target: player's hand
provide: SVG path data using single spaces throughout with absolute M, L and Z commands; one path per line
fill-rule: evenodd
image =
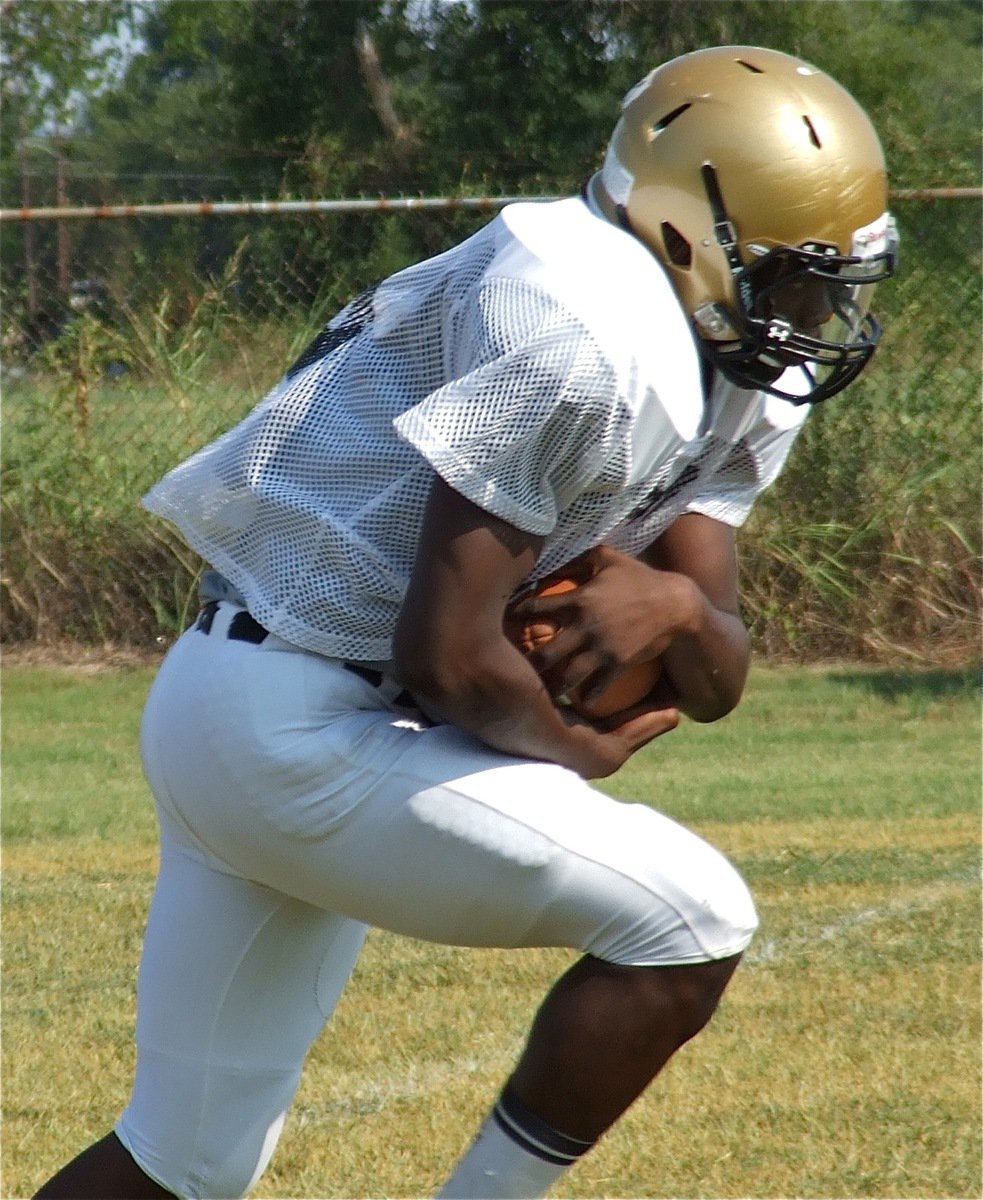
M 586 699 L 601 693 L 624 667 L 660 656 L 692 616 L 695 588 L 691 581 L 675 573 L 657 570 L 613 548 L 602 546 L 587 553 L 571 565 L 584 581 L 576 590 L 553 596 L 530 597 L 515 604 L 514 613 L 524 621 L 539 618 L 553 621 L 559 628 L 555 638 L 534 652 L 530 659 L 555 697 L 584 686 Z
M 571 712 L 565 719 L 571 728 L 580 727 L 592 735 L 585 746 L 584 761 L 574 768 L 586 779 L 605 778 L 617 772 L 634 753 L 658 737 L 674 730 L 682 719 L 679 710 L 673 707 L 654 708 L 641 704 L 604 721 L 589 721 Z

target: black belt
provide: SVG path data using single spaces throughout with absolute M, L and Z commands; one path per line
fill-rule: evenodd
M 227 630 L 227 639 L 260 645 L 270 634 L 247 610 L 240 610 L 232 617 Z M 375 688 L 380 687 L 385 677 L 381 671 L 356 663 L 345 661 L 342 665 L 349 671 L 359 676 Z M 193 628 L 209 635 L 219 605 L 219 601 L 210 601 L 203 606 Z M 392 702 L 395 706 L 416 708 L 416 703 L 410 693 L 403 691 Z
M 260 644 L 268 637 L 268 632 L 248 611 L 240 610 L 233 616 L 227 631 L 227 637 L 231 640 L 247 642 L 253 644 Z M 209 634 L 219 606 L 219 601 L 210 601 L 202 607 L 194 627 L 198 631 Z

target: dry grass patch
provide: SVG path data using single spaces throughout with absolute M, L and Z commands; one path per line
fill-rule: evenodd
M 615 1196 L 961 1196 L 974 1194 L 979 1125 L 978 974 L 972 955 L 978 916 L 976 888 L 945 856 L 971 853 L 975 831 L 971 817 L 894 824 L 890 843 L 876 822 L 856 822 L 838 838 L 822 824 L 727 828 L 739 858 L 776 864 L 755 885 L 763 917 L 763 931 L 710 1030 L 687 1048 L 600 1147 L 556 1188 L 556 1197 Z M 315 1048 L 277 1157 L 257 1194 L 267 1196 L 430 1196 L 470 1137 L 516 1057 L 529 1020 L 545 990 L 573 957 L 562 951 L 476 951 L 434 946 L 375 931 L 333 1021 Z M 119 847 L 96 844 L 16 847 L 7 852 L 5 916 L 5 1195 L 27 1195 L 50 1165 L 110 1125 L 124 1101 L 132 1064 L 132 985 L 155 860 L 153 846 Z M 886 845 L 940 856 L 935 880 L 795 883 L 806 852 L 822 856 L 844 842 L 875 860 Z M 782 865 L 794 848 L 792 879 L 782 877 Z

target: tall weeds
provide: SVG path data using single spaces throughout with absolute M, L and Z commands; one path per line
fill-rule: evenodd
M 191 295 L 162 288 L 154 304 L 128 310 L 114 327 L 84 319 L 31 363 L 5 372 L 2 507 L 4 551 L 0 603 L 5 641 L 73 639 L 151 647 L 181 629 L 193 611 L 198 561 L 174 533 L 141 510 L 138 498 L 162 473 L 245 415 L 341 302 L 395 261 L 364 263 L 364 279 L 350 268 L 327 271 L 313 301 L 291 311 L 270 299 L 262 321 L 244 301 L 244 278 L 260 287 L 258 274 L 243 271 L 244 241 L 220 277 Z M 770 658 L 850 658 L 944 664 L 978 658 L 980 647 L 980 366 L 978 278 L 962 263 L 961 303 L 930 303 L 929 283 L 942 277 L 951 291 L 954 277 L 930 270 L 934 258 L 951 264 L 950 244 L 935 246 L 941 226 L 920 209 L 919 258 L 885 293 L 887 335 L 872 369 L 844 394 L 819 407 L 808 422 L 785 473 L 757 507 L 739 541 L 744 612 L 759 651 Z

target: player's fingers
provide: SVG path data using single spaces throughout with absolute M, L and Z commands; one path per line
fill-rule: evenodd
M 592 692 L 601 689 L 617 675 L 619 668 L 618 663 L 594 649 L 581 647 L 565 654 L 551 645 L 535 652 L 534 665 L 552 695 L 557 696 L 576 693 L 584 694 L 584 688 Z
M 524 622 L 534 621 L 538 619 L 548 619 L 559 625 L 566 623 L 565 618 L 569 619 L 575 608 L 576 602 L 570 592 L 553 595 L 531 596 L 516 602 L 509 607 L 509 613 L 511 618 Z
M 551 638 L 537 643 L 529 654 L 530 660 L 536 669 L 545 676 L 565 668 L 576 659 L 593 654 L 589 646 L 585 646 L 582 636 L 571 627 L 560 627 Z M 587 670 L 592 669 L 597 664 L 587 663 Z
M 616 730 L 620 736 L 628 741 L 633 752 L 660 736 L 676 729 L 682 719 L 679 710 L 675 708 L 665 708 L 653 709 L 643 703 L 618 714 L 607 722 L 612 731 Z

